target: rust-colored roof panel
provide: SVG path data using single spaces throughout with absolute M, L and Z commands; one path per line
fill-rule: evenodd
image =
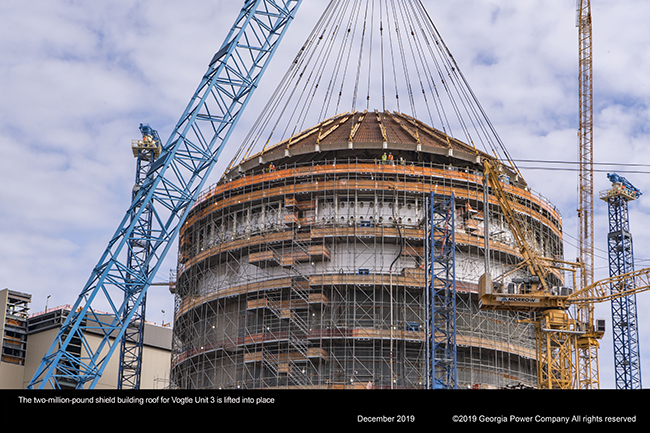
M 426 152 L 426 148 L 449 149 L 460 151 L 470 154 L 481 154 L 474 147 L 448 136 L 441 131 L 405 114 L 393 112 L 364 112 L 345 113 L 334 116 L 285 140 L 266 149 L 265 153 L 279 147 L 288 149 L 295 148 L 311 147 L 317 144 L 358 143 L 380 143 L 387 142 L 390 148 L 390 143 L 420 145 Z

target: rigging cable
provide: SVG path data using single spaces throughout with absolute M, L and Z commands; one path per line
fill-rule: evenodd
M 365 109 L 371 111 L 374 92 L 380 94 L 381 117 L 392 110 L 414 120 L 425 109 L 431 124 L 448 136 L 453 136 L 454 129 L 460 130 L 461 138 L 478 153 L 478 145 L 499 159 L 506 160 L 520 175 L 519 170 L 505 148 L 421 1 L 412 2 L 405 0 L 380 0 L 378 4 L 372 0 L 331 0 L 257 119 L 229 166 L 229 170 L 239 161 L 249 158 L 260 143 L 262 153 L 275 143 L 290 143 L 292 138 L 303 133 L 323 133 L 312 129 L 341 115 L 342 111 L 353 114 L 359 108 L 362 82 L 365 77 L 367 89 Z M 409 113 L 403 113 L 401 96 L 407 93 Z M 394 97 L 386 97 L 389 86 L 394 87 Z

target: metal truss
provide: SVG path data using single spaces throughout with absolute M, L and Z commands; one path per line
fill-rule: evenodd
M 611 302 L 613 342 L 614 354 L 615 380 L 617 389 L 641 389 L 641 377 L 637 319 L 636 294 L 614 299 Z M 627 196 L 611 194 L 607 197 L 609 221 L 608 248 L 610 277 L 621 275 L 634 271 L 634 263 L 632 239 L 629 223 L 628 200 Z M 626 281 L 624 290 L 628 290 L 634 287 L 634 278 Z M 612 291 L 618 290 L 612 286 Z
M 577 0 L 577 18 L 579 53 L 579 191 L 579 206 L 578 213 L 580 225 L 579 232 L 579 258 L 583 268 L 580 274 L 581 287 L 586 287 L 594 282 L 594 222 L 593 137 L 593 59 L 592 36 L 592 20 L 590 0 Z M 598 348 L 597 340 L 586 338 L 579 343 L 578 371 L 580 387 L 586 389 L 599 388 Z M 579 321 L 587 323 L 593 323 L 594 306 L 587 305 L 577 311 Z
M 132 304 L 133 299 L 126 299 L 130 296 L 125 292 L 126 308 L 123 313 L 124 318 L 128 317 L 131 311 L 135 309 L 131 321 L 127 326 L 120 345 L 120 360 L 117 385 L 118 389 L 139 389 L 140 385 L 146 304 L 146 294 L 138 306 Z M 133 140 L 132 145 L 133 154 L 136 159 L 136 171 L 135 182 L 131 198 L 134 200 L 143 184 L 152 165 L 160 154 L 162 143 L 157 132 L 146 124 L 140 124 L 140 129 L 142 136 L 142 140 Z M 150 205 L 143 211 L 136 229 L 140 234 L 139 239 L 132 239 L 127 254 L 127 265 L 129 269 L 138 269 L 139 263 L 147 262 L 151 249 L 151 241 L 138 241 L 151 233 L 152 219 L 152 211 Z
M 430 312 L 428 334 L 429 357 L 428 364 L 430 368 L 428 380 L 428 388 L 438 388 L 453 389 L 457 388 L 456 310 L 455 271 L 455 200 L 453 194 L 450 198 L 444 197 L 441 201 L 437 201 L 432 191 L 427 204 L 427 245 L 425 249 L 427 254 L 426 267 L 427 289 Z
M 92 388 L 96 385 L 138 308 L 144 301 L 147 290 L 170 248 L 192 204 L 197 198 L 266 68 L 302 0 L 247 0 L 223 44 L 209 63 L 208 69 L 156 161 L 152 164 L 142 185 L 77 300 L 71 312 L 39 366 L 28 388 L 61 387 Z M 133 251 L 133 245 L 150 244 L 149 255 L 141 261 Z M 82 350 L 80 355 L 71 354 L 67 348 L 73 338 L 81 338 Z M 84 330 L 91 330 L 101 335 L 101 342 L 96 346 L 89 343 Z M 100 315 L 96 308 L 108 308 L 109 315 Z M 129 265 L 126 257 L 130 254 L 135 260 Z M 144 221 L 151 217 L 151 230 Z
M 570 319 L 565 312 L 561 311 L 556 315 L 546 315 L 540 320 L 536 322 L 537 366 L 538 370 L 538 388 L 543 389 L 575 389 L 579 387 L 577 383 L 577 339 L 580 332 L 577 327 L 575 320 Z

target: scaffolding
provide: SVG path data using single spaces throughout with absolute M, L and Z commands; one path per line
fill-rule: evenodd
M 379 145 L 363 151 L 345 141 L 339 145 L 348 151 L 329 152 L 321 141 L 317 152 L 299 152 L 283 143 L 275 147 L 286 151 L 273 161 L 268 154 L 255 156 L 225 175 L 222 181 L 205 191 L 191 212 L 180 234 L 172 360 L 172 386 L 182 388 L 423 388 L 427 386 L 425 246 L 425 201 L 432 191 L 443 198 L 454 196 L 457 329 L 457 387 L 536 386 L 534 328 L 519 321 L 528 317 L 521 313 L 478 310 L 477 287 L 484 263 L 483 178 L 479 164 L 460 164 L 456 158 L 405 151 L 405 145 L 383 144 L 380 137 Z M 535 248 L 546 257 L 562 257 L 561 215 L 546 199 L 512 182 L 507 187 L 518 199 L 517 209 L 529 222 Z M 491 265 L 497 274 L 504 274 L 521 261 L 516 244 L 492 196 L 488 206 Z M 382 157 L 389 152 L 393 159 Z

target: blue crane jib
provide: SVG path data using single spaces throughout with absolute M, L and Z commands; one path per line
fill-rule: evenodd
M 615 173 L 608 173 L 607 176 L 610 181 L 614 184 L 620 184 L 628 193 L 630 195 L 636 199 L 638 199 L 642 194 L 640 190 L 632 185 L 626 178 L 619 175 Z
M 129 208 L 85 285 L 27 388 L 94 388 L 137 311 L 146 298 L 146 293 L 187 216 L 190 208 L 197 198 L 276 50 L 303 0 L 247 0 L 220 48 L 212 59 L 198 87 L 159 155 L 151 165 Z M 101 337 L 99 344 L 87 340 L 86 329 Z M 139 245 L 148 245 L 147 254 L 141 256 L 133 249 Z M 82 350 L 68 350 L 72 340 L 80 342 Z M 98 311 L 108 309 L 110 319 Z

